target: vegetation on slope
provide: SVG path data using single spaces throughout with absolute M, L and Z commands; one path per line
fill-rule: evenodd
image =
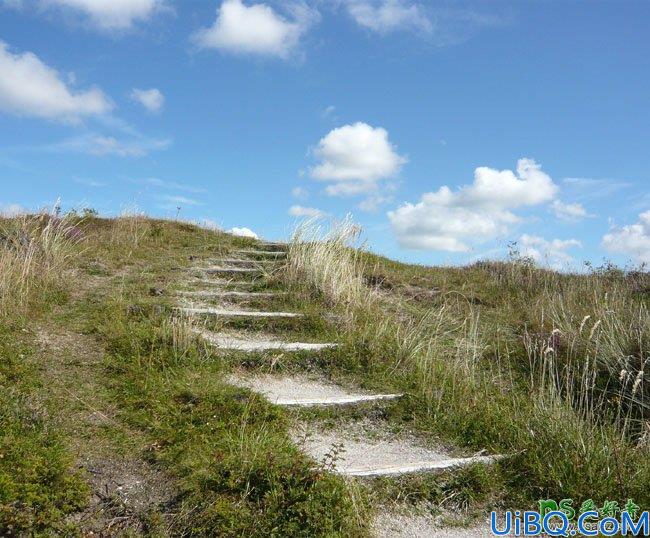
M 46 216 L 3 222 L 5 237 L 13 238 L 11 230 L 19 225 L 20 250 L 13 239 L 3 242 L 2 282 L 15 281 L 3 288 L 0 417 L 0 534 L 77 534 L 97 529 L 116 534 L 258 536 L 353 536 L 363 533 L 364 520 L 348 486 L 332 474 L 323 473 L 298 452 L 288 436 L 286 414 L 250 392 L 230 386 L 222 380 L 230 363 L 190 336 L 184 321 L 172 316 L 173 292 L 191 258 L 218 257 L 252 242 L 182 223 L 156 221 L 133 215 L 109 220 L 73 215 L 62 220 Z M 118 496 L 105 497 L 91 470 L 106 467 L 126 469 L 142 470 L 137 483 L 146 489 L 148 476 L 156 476 L 153 486 L 160 490 L 144 498 L 144 507 L 130 505 Z M 57 349 L 65 358 L 60 364 L 41 350 L 36 341 L 45 333 L 51 341 L 62 333 L 88 339 L 100 348 L 100 361 L 88 367 L 90 350 Z M 45 243 L 43 239 L 54 221 L 67 241 Z M 20 347 L 22 341 L 33 348 L 30 357 Z M 19 311 L 9 307 L 18 299 L 24 308 Z M 29 257 L 32 251 L 41 252 L 41 258 Z M 13 294 L 21 282 L 25 292 Z
M 68 267 L 77 243 L 76 231 L 69 223 L 43 214 L 37 218 L 0 219 L 0 534 L 25 530 L 62 529 L 65 514 L 80 508 L 86 500 L 87 490 L 85 482 L 72 468 L 72 459 L 54 425 L 40 393 L 44 381 L 34 369 L 35 344 L 29 336 L 30 322 L 54 304 L 65 301 L 66 288 L 61 272 Z
M 504 502 L 521 509 L 544 497 L 583 499 L 632 498 L 646 506 L 650 505 L 649 378 L 647 364 L 650 359 L 650 275 L 642 272 L 625 272 L 608 267 L 581 275 L 565 275 L 536 267 L 531 261 L 516 256 L 508 262 L 482 262 L 467 267 L 431 268 L 404 265 L 351 248 L 359 230 L 347 220 L 326 233 L 312 222 L 299 229 L 290 247 L 287 283 L 296 291 L 312 297 L 340 315 L 339 329 L 346 333 L 349 346 L 340 360 L 341 368 L 366 385 L 404 391 L 408 395 L 398 413 L 405 424 L 474 449 L 511 455 L 502 465 L 497 482 L 505 483 Z
M 304 320 L 243 320 L 226 322 L 229 328 L 280 333 L 307 341 L 341 340 L 343 346 L 318 354 L 247 355 L 216 353 L 190 334 L 185 320 L 172 315 L 173 295 L 191 258 L 216 258 L 254 242 L 186 224 L 129 216 L 109 220 L 71 215 L 65 218 L 44 215 L 0 222 L 0 534 L 77 534 L 94 527 L 145 535 L 350 536 L 367 534 L 370 507 L 396 497 L 446 508 L 479 511 L 498 504 L 524 508 L 545 497 L 605 500 L 631 498 L 647 508 L 650 473 L 648 431 L 648 274 L 607 268 L 582 275 L 564 275 L 537 268 L 527 260 L 481 263 L 461 268 L 431 268 L 403 265 L 350 247 L 359 230 L 347 222 L 324 238 L 319 230 L 302 228 L 290 246 L 286 269 L 251 287 L 258 291 L 286 286 L 294 293 L 258 304 L 306 313 Z M 405 392 L 406 398 L 376 411 L 396 429 L 418 430 L 424 437 L 467 448 L 511 455 L 494 473 L 478 468 L 450 474 L 374 481 L 368 494 L 317 468 L 296 450 L 287 433 L 292 415 L 223 380 L 232 367 L 318 371 L 335 380 L 348 380 L 371 389 Z M 99 499 L 106 521 L 92 521 L 99 486 L 88 468 L 110 466 L 119 470 L 124 462 L 153 476 L 153 492 L 139 510 L 114 497 Z M 328 411 L 302 411 L 324 421 L 336 420 Z M 42 341 L 55 342 L 64 342 L 45 353 Z M 205 326 L 217 330 L 224 323 L 205 319 Z

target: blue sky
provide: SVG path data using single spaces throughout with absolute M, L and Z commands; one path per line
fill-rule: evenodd
M 135 207 L 154 215 L 179 217 L 213 222 L 226 229 L 243 226 L 266 238 L 286 238 L 299 216 L 319 213 L 339 217 L 349 212 L 363 225 L 369 248 L 394 258 L 426 264 L 459 263 L 505 255 L 508 241 L 517 241 L 521 251 L 557 268 L 577 267 L 583 261 L 650 262 L 650 180 L 648 169 L 650 130 L 650 2 L 430 2 L 410 0 L 200 1 L 160 0 L 0 0 L 0 210 L 36 209 L 61 198 L 65 207 L 91 206 L 108 215 Z

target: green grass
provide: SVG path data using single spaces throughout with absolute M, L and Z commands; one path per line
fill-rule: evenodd
M 69 263 L 75 242 L 66 239 L 67 223 L 55 225 L 46 217 L 35 219 L 0 219 L 0 535 L 30 533 L 37 536 L 70 531 L 65 519 L 66 515 L 82 507 L 88 499 L 88 489 L 81 475 L 73 469 L 73 459 L 54 423 L 42 392 L 46 381 L 40 373 L 31 320 L 40 317 L 54 305 L 67 301 L 66 289 L 59 272 Z
M 254 536 L 367 536 L 372 511 L 396 498 L 446 517 L 453 511 L 452 523 L 466 522 L 494 507 L 530 508 L 541 497 L 633 500 L 647 508 L 650 477 L 647 376 L 649 279 L 647 274 L 625 273 L 608 268 L 583 275 L 562 275 L 536 268 L 524 260 L 450 268 L 413 267 L 347 248 L 348 235 L 317 244 L 308 233 L 292 246 L 285 271 L 259 279 L 249 291 L 292 290 L 286 297 L 248 301 L 246 307 L 304 312 L 302 319 L 205 320 L 205 328 L 259 331 L 294 341 L 339 342 L 342 346 L 317 353 L 236 353 L 215 350 L 190 334 L 182 318 L 174 314 L 174 293 L 189 276 L 186 269 L 242 248 L 254 248 L 255 242 L 183 224 L 133 216 L 110 220 L 73 218 L 65 221 L 83 234 L 81 241 L 54 240 L 44 232 L 49 221 L 5 222 L 5 236 L 18 237 L 26 229 L 35 244 L 3 243 L 0 281 L 4 287 L 0 318 L 0 534 L 73 535 L 86 531 L 70 517 L 87 507 L 94 484 L 79 466 L 80 458 L 123 458 L 140 463 L 168 480 L 169 498 L 133 518 L 132 534 Z M 414 432 L 426 443 L 442 443 L 457 450 L 508 454 L 510 458 L 490 469 L 479 466 L 458 472 L 369 481 L 361 488 L 325 471 L 298 452 L 288 435 L 293 421 L 310 421 L 327 427 L 369 419 L 395 432 Z M 252 393 L 224 383 L 224 375 L 237 368 L 284 373 L 318 373 L 328 379 L 380 392 L 404 392 L 400 401 L 341 410 L 282 410 Z M 60 331 L 85 344 L 52 357 L 39 348 L 36 332 Z M 78 418 L 91 409 L 110 419 L 110 424 L 88 425 Z M 22 273 L 30 285 L 19 285 Z
M 149 454 L 151 461 L 171 472 L 178 481 L 180 490 L 173 528 L 198 535 L 211 534 L 216 528 L 222 536 L 351 536 L 363 534 L 363 522 L 350 498 L 346 485 L 337 478 L 312 468 L 312 464 L 297 451 L 287 434 L 288 423 L 283 412 L 252 393 L 225 384 L 222 379 L 229 363 L 217 359 L 203 346 L 191 341 L 182 345 L 174 343 L 173 330 L 143 308 L 139 316 L 128 315 L 125 304 L 108 300 L 98 305 L 99 311 L 90 316 L 94 320 L 90 329 L 97 330 L 108 352 L 107 370 L 115 400 L 122 411 L 122 417 L 131 426 L 146 432 L 154 448 Z
M 252 242 L 182 224 L 132 218 L 112 220 L 90 219 L 76 223 L 86 237 L 70 254 L 67 280 L 57 281 L 58 304 L 35 301 L 33 324 L 73 331 L 92 337 L 104 354 L 95 377 L 103 383 L 96 395 L 81 391 L 71 396 L 65 392 L 75 385 L 74 379 L 45 388 L 38 372 L 46 358 L 35 351 L 29 362 L 15 359 L 17 341 L 30 340 L 30 334 L 19 339 L 23 327 L 17 319 L 3 318 L 2 326 L 8 345 L 1 348 L 0 383 L 14 386 L 16 391 L 3 393 L 0 409 L 3 429 L 0 447 L 0 529 L 37 534 L 82 533 L 68 517 L 86 506 L 90 487 L 84 472 L 77 472 L 76 452 L 85 457 L 124 457 L 138 460 L 168 477 L 173 499 L 140 515 L 134 532 L 148 534 L 244 536 L 365 536 L 367 507 L 362 495 L 338 478 L 325 472 L 298 452 L 289 437 L 287 414 L 252 393 L 224 384 L 222 377 L 234 363 L 191 338 L 181 322 L 171 320 L 172 294 L 192 257 L 213 258 Z M 74 398 L 83 399 L 83 404 L 111 417 L 112 425 L 88 430 L 71 411 Z M 66 375 L 86 375 L 73 366 L 85 358 L 73 357 Z M 323 327 L 310 318 L 302 327 L 318 332 Z M 30 407 L 44 395 L 43 413 Z M 270 330 L 284 330 L 284 325 L 270 326 Z M 68 288 L 74 296 L 59 292 Z M 83 442 L 72 435 L 88 437 Z
M 27 529 L 36 535 L 45 534 L 52 530 L 63 531 L 67 528 L 65 516 L 83 506 L 87 499 L 88 489 L 80 474 L 72 470 L 72 459 L 50 419 L 47 409 L 39 399 L 39 386 L 42 380 L 32 372 L 33 364 L 32 360 L 33 350 L 17 340 L 12 333 L 0 328 L 0 417 L 0 534 L 11 533 L 19 534 Z
M 650 347 L 648 307 L 648 275 L 606 269 L 583 275 L 564 275 L 538 268 L 525 260 L 450 268 L 409 266 L 349 248 L 355 229 L 345 222 L 341 227 L 325 234 L 318 230 L 300 230 L 290 248 L 287 285 L 304 299 L 321 304 L 321 309 L 338 314 L 338 327 L 347 345 L 331 354 L 328 371 L 375 390 L 403 390 L 408 396 L 393 408 L 391 423 L 399 421 L 427 436 L 442 439 L 464 448 L 511 455 L 505 462 L 497 465 L 493 477 L 506 487 L 495 498 L 515 508 L 532 507 L 540 497 L 634 500 L 646 506 L 650 505 L 650 445 L 648 441 L 648 372 L 644 366 Z M 627 383 L 618 379 L 626 369 Z

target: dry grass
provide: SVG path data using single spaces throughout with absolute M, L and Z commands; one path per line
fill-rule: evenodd
M 295 287 L 297 285 L 306 291 L 320 293 L 330 305 L 344 305 L 349 308 L 358 308 L 372 299 L 370 291 L 364 284 L 362 264 L 358 255 L 358 250 L 353 248 L 361 230 L 348 217 L 342 221 L 337 223 L 327 231 L 315 220 L 308 220 L 297 228 L 289 245 L 287 272 L 287 281 Z
M 478 314 L 472 310 L 459 316 L 458 302 L 464 299 L 456 294 L 449 296 L 447 304 L 438 309 L 431 309 L 418 316 L 408 316 L 409 307 L 404 301 L 366 285 L 364 275 L 365 267 L 361 248 L 355 248 L 361 229 L 348 217 L 342 221 L 334 223 L 328 231 L 316 220 L 308 220 L 299 226 L 293 236 L 289 246 L 286 277 L 289 285 L 313 296 L 321 296 L 329 306 L 342 308 L 346 314 L 344 329 L 353 335 L 361 330 L 363 340 L 380 354 L 383 346 L 389 345 L 392 359 L 391 370 L 396 371 L 415 369 L 418 373 L 419 384 L 429 403 L 433 405 L 433 378 L 439 376 L 439 365 L 444 362 L 447 373 L 456 373 L 464 377 L 471 376 L 484 349 L 479 332 Z
M 76 245 L 83 239 L 83 235 L 77 226 L 68 219 L 43 213 L 35 216 L 25 216 L 9 219 L 0 219 L 0 314 L 4 317 L 10 314 L 24 314 L 28 307 L 43 300 L 54 292 L 63 289 L 64 270 L 69 264 L 69 260 L 77 251 Z
M 75 513 L 85 507 L 88 489 L 73 457 L 80 449 L 82 461 L 91 461 L 97 447 L 107 447 L 101 457 L 113 461 L 112 455 L 138 460 L 142 457 L 165 469 L 170 492 L 180 484 L 181 494 L 170 507 L 152 503 L 141 516 L 124 505 L 104 533 L 114 533 L 126 522 L 125 515 L 147 527 L 147 535 L 310 536 L 361 536 L 364 520 L 359 515 L 364 496 L 352 497 L 342 479 L 317 472 L 296 450 L 286 430 L 288 425 L 283 413 L 260 398 L 222 382 L 224 364 L 206 343 L 200 343 L 183 318 L 168 318 L 172 291 L 190 257 L 209 258 L 254 245 L 252 241 L 198 228 L 190 224 L 150 219 L 129 213 L 113 220 L 73 215 L 60 219 L 47 215 L 2 221 L 2 309 L 10 316 L 21 301 L 28 316 L 0 318 L 0 535 L 87 535 L 86 519 L 77 527 Z M 102 381 L 92 407 L 117 422 L 98 426 L 60 405 L 51 388 L 51 360 L 29 347 L 33 329 L 45 320 L 55 326 L 87 333 L 104 349 L 96 374 Z M 87 404 L 82 383 L 75 383 L 75 376 L 83 376 L 88 367 L 86 358 L 65 362 L 65 396 Z M 30 402 L 46 398 L 49 412 L 35 417 Z M 47 296 L 55 297 L 57 308 L 48 308 Z M 80 229 L 84 233 L 81 246 L 76 232 Z M 113 515 L 111 504 L 103 514 Z M 104 393 L 111 397 L 100 406 Z
M 125 210 L 112 222 L 110 242 L 114 245 L 128 245 L 134 248 L 138 247 L 151 229 L 151 220 L 147 218 L 145 214 L 135 209 Z
M 616 277 L 593 274 L 574 278 L 573 284 L 561 291 L 548 287 L 540 296 L 538 311 L 539 325 L 547 329 L 535 335 L 528 334 L 526 338 L 527 349 L 532 365 L 531 372 L 548 391 L 554 391 L 573 404 L 585 419 L 597 422 L 605 417 L 612 420 L 623 437 L 639 438 L 647 431 L 650 418 L 650 313 L 646 304 L 633 296 L 629 280 L 620 275 Z

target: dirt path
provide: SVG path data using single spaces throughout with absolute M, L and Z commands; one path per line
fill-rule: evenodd
M 62 433 L 70 451 L 75 457 L 78 468 L 85 475 L 91 491 L 89 503 L 85 510 L 70 517 L 69 521 L 79 527 L 85 536 L 113 536 L 125 533 L 143 534 L 151 521 L 168 518 L 167 507 L 175 495 L 168 475 L 142 458 L 147 442 L 141 432 L 129 428 L 120 420 L 119 411 L 111 401 L 104 373 L 104 349 L 94 337 L 81 333 L 76 327 L 83 320 L 66 318 L 64 322 L 57 310 L 34 329 L 38 348 L 36 367 L 40 369 L 44 382 L 43 393 L 53 421 Z M 66 312 L 74 311 L 74 305 L 66 305 Z M 73 297 L 73 301 L 84 300 L 82 296 Z

